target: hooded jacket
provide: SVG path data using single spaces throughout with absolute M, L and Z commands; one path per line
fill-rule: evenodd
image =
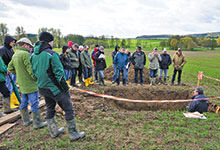
M 0 82 L 5 82 L 5 74 L 6 74 L 8 70 L 7 71 L 7 67 L 4 63 L 3 59 L 0 57 Z
M 173 65 L 175 70 L 182 70 L 183 67 L 186 62 L 185 57 L 182 53 L 180 56 L 179 56 L 176 51 L 176 54 L 174 54 L 172 61 L 173 61 Z
M 31 57 L 31 62 L 32 66 L 33 74 L 37 79 L 37 83 L 40 91 L 51 93 L 55 96 L 59 94 L 60 92 L 64 92 L 68 91 L 69 88 L 66 82 L 63 66 L 62 66 L 58 53 L 52 50 L 51 46 L 47 43 L 42 41 L 38 41 L 35 45 L 34 50 L 34 52 Z
M 194 112 L 198 111 L 200 113 L 207 112 L 208 110 L 208 100 L 196 100 L 198 101 L 193 101 L 189 104 L 189 108 L 186 110 L 190 112 Z M 202 94 L 198 95 L 195 96 L 191 98 L 193 99 L 202 99 L 207 98 Z
M 4 41 L 4 47 L 3 45 L 0 49 L 0 55 L 2 58 L 6 66 L 7 65 L 8 67 L 9 62 L 10 62 L 14 53 L 14 52 L 11 46 L 9 45 L 12 41 L 16 41 L 16 39 L 11 36 L 5 36 Z
M 93 66 L 96 66 L 95 56 L 96 54 L 99 50 L 95 48 L 91 55 L 91 57 L 93 61 Z
M 92 68 L 92 64 L 89 52 L 87 50 L 83 50 L 80 54 L 80 60 L 83 68 Z
M 95 55 L 96 67 L 97 71 L 102 70 L 104 70 L 106 67 L 106 63 L 104 58 L 99 58 L 99 57 L 102 53 L 104 56 L 104 52 L 98 51 Z
M 22 94 L 28 94 L 33 93 L 37 91 L 38 91 L 38 89 L 37 85 L 36 80 L 33 75 L 30 61 L 30 57 L 31 57 L 29 53 L 28 49 L 22 47 L 18 47 L 16 50 L 15 54 L 13 55 L 12 59 L 8 65 L 8 71 L 9 69 L 12 73 L 17 75 L 17 81 L 16 81 L 19 85 L 20 90 Z

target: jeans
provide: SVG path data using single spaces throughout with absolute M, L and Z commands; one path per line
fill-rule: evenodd
M 30 100 L 31 106 L 31 110 L 32 112 L 36 112 L 39 108 L 39 103 L 38 96 L 39 98 L 39 93 L 38 91 L 33 93 L 27 94 L 23 94 L 21 93 L 22 98 L 20 108 L 20 110 L 22 110 L 27 107 L 28 107 L 29 102 Z
M 77 69 L 78 68 L 72 68 L 71 71 L 72 76 L 71 77 L 71 81 L 70 85 L 75 85 L 76 81 Z
M 98 80 L 98 71 L 96 66 L 94 66 L 94 70 L 95 80 Z
M 11 83 L 11 80 L 9 76 L 6 76 L 6 86 L 10 92 L 10 96 L 11 95 L 13 91 L 13 87 Z M 10 75 L 12 79 L 14 82 L 15 84 L 16 82 L 16 75 L 15 75 L 11 73 Z
M 159 78 L 162 78 L 163 71 L 164 73 L 164 78 L 167 78 L 168 70 L 170 69 L 159 69 Z
M 83 76 L 84 74 L 84 79 L 90 78 L 92 75 L 92 68 L 82 68 Z
M 117 79 L 117 65 L 115 64 L 113 64 L 113 77 L 112 81 L 114 81 L 114 83 Z
M 120 72 L 122 72 L 123 85 L 127 85 L 126 84 L 127 70 L 125 68 L 121 69 L 118 69 L 117 67 L 116 73 L 117 77 L 116 81 L 119 86 L 120 82 Z
M 156 78 L 158 70 L 157 68 L 156 70 L 150 69 L 150 78 Z
M 69 91 L 65 92 L 67 93 L 62 92 L 55 96 L 50 92 L 46 92 L 45 90 L 41 89 L 39 89 L 40 93 L 44 96 L 46 104 L 47 109 L 46 118 L 47 119 L 52 119 L 54 116 L 56 111 L 55 110 L 56 104 L 58 104 L 62 109 L 65 113 L 65 119 L 68 121 L 74 119 L 74 111 L 70 97 Z
M 3 96 L 5 98 L 10 97 L 10 92 L 6 86 L 6 82 L 0 82 L 0 92 Z
M 182 82 L 181 81 L 181 78 L 182 70 L 176 70 L 174 69 L 172 80 L 171 82 L 174 83 L 176 77 L 177 71 L 178 73 L 178 83 Z
M 135 69 L 135 82 L 137 85 L 138 81 L 138 70 L 140 74 L 140 84 L 143 84 L 143 69 Z
M 66 76 L 66 81 L 70 79 L 71 79 L 71 73 L 72 75 L 71 70 L 65 69 L 64 68 L 65 78 Z
M 100 79 L 104 79 L 104 70 L 99 70 L 98 73 L 99 73 L 99 77 Z

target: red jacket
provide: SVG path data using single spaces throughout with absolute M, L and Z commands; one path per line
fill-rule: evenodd
M 93 65 L 96 66 L 95 55 L 98 51 L 99 50 L 95 48 L 91 55 L 91 57 L 93 61 Z

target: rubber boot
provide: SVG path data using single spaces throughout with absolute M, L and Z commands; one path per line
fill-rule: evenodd
M 47 122 L 42 122 L 41 119 L 40 112 L 39 108 L 36 112 L 32 112 L 33 121 L 34 127 L 34 129 L 37 129 L 42 128 L 46 126 L 47 126 Z
M 81 84 L 84 84 L 84 82 L 82 78 L 82 76 L 78 76 L 79 80 L 80 85 Z
M 20 112 L 24 125 L 24 126 L 28 126 L 34 122 L 32 121 L 34 120 L 30 119 L 28 109 L 28 107 L 27 107 L 22 110 L 20 110 Z
M 159 78 L 159 83 L 158 83 L 160 86 L 161 82 L 161 78 Z
M 156 78 L 153 78 L 152 80 L 152 84 L 155 85 L 156 85 Z
M 102 86 L 103 86 L 102 80 L 100 78 L 99 80 L 99 85 Z
M 154 79 L 150 78 L 150 83 L 151 87 L 153 84 L 153 80 Z
M 85 85 L 87 88 L 89 85 L 88 78 L 86 79 L 84 79 Z
M 73 141 L 78 139 L 81 138 L 85 137 L 86 133 L 84 132 L 80 132 L 80 134 L 77 130 L 76 123 L 75 125 L 75 120 L 73 119 L 68 121 L 67 120 L 67 125 L 68 131 L 70 135 L 70 140 Z
M 92 85 L 95 83 L 91 82 L 91 78 L 88 78 L 88 82 L 91 86 Z
M 54 138 L 58 136 L 59 134 L 64 133 L 64 128 L 62 127 L 58 129 L 56 125 L 55 119 L 53 118 L 51 119 L 47 119 L 47 123 L 50 131 L 51 137 Z
M 107 86 L 106 85 L 103 78 L 101 80 L 103 86 Z
M 167 85 L 167 82 L 165 77 L 164 80 L 164 84 Z
M 11 113 L 17 110 L 18 109 L 11 109 L 10 106 L 10 97 L 4 98 L 3 96 L 3 105 L 4 113 L 7 114 Z

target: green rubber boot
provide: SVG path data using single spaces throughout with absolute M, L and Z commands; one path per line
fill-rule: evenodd
M 58 136 L 59 134 L 64 133 L 64 128 L 62 127 L 58 129 L 56 125 L 55 119 L 53 118 L 51 119 L 47 119 L 47 123 L 50 131 L 51 137 L 54 138 Z
M 84 132 L 79 132 L 81 133 L 78 132 L 76 127 L 75 120 L 73 119 L 68 121 L 67 120 L 67 125 L 68 131 L 70 135 L 70 140 L 73 141 L 78 139 L 81 138 L 85 137 L 86 133 Z
M 42 128 L 46 126 L 47 126 L 47 122 L 43 122 L 42 123 L 40 114 L 40 110 L 39 108 L 36 112 L 32 112 L 33 121 L 34 127 L 34 129 L 37 129 Z
M 24 126 L 28 126 L 34 122 L 32 121 L 34 120 L 30 119 L 28 109 L 28 107 L 27 107 L 22 110 L 20 110 L 21 117 L 23 121 L 24 125 Z

